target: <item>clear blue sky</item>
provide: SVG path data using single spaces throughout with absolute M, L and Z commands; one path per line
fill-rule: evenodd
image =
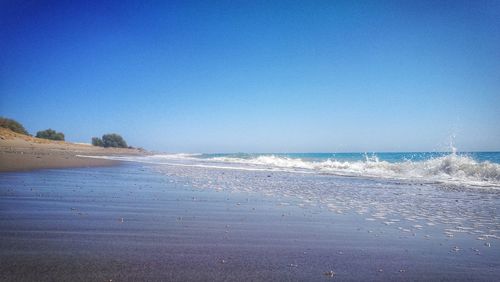
M 91 137 L 113 132 L 121 133 L 131 145 L 171 152 L 334 152 L 357 151 L 422 151 L 446 149 L 450 136 L 456 135 L 455 142 L 460 150 L 500 150 L 500 1 L 178 1 L 133 2 L 123 1 L 0 1 L 0 115 L 21 121 L 31 133 L 50 127 L 64 132 L 69 141 L 89 142 Z

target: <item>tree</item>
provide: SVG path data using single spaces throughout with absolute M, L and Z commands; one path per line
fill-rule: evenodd
M 127 148 L 127 144 L 123 138 L 119 135 L 114 133 L 110 134 L 104 134 L 102 137 L 103 146 L 106 147 L 110 147 Z
M 14 132 L 22 134 L 29 135 L 29 134 L 25 129 L 22 124 L 12 119 L 4 118 L 5 117 L 0 117 L 0 127 L 8 128 L 9 129 Z
M 92 144 L 93 146 L 97 146 L 104 147 L 104 144 L 101 138 L 95 137 L 93 137 L 92 140 Z
M 38 131 L 36 135 L 37 138 L 49 139 L 50 140 L 64 141 L 65 139 L 65 137 L 63 133 L 61 132 L 56 132 L 56 131 L 49 128 L 49 129 L 42 131 Z

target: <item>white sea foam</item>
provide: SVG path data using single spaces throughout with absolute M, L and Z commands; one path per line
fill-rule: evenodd
M 201 154 L 167 154 L 142 157 L 128 157 L 120 158 L 114 157 L 110 158 L 151 163 L 155 164 L 192 166 L 225 169 L 286 171 L 293 172 L 331 174 L 343 176 L 349 176 L 392 179 L 443 183 L 500 188 L 500 164 L 492 163 L 487 161 L 479 162 L 468 156 L 452 154 L 420 161 L 410 161 L 394 162 L 382 161 L 375 157 L 368 157 L 361 161 L 344 161 L 332 159 L 321 161 L 312 161 L 273 155 L 262 155 L 249 158 L 230 157 L 226 156 L 222 157 L 200 158 Z
M 400 179 L 419 180 L 453 183 L 465 183 L 475 185 L 500 186 L 500 165 L 486 161 L 484 162 L 479 162 L 467 156 L 451 154 L 422 161 L 406 161 L 393 163 L 385 161 L 381 161 L 375 157 L 368 157 L 363 161 L 341 161 L 330 159 L 323 161 L 306 161 L 301 159 L 272 156 L 259 156 L 255 158 L 247 159 L 226 157 L 212 158 L 213 161 L 244 164 L 256 166 L 273 167 L 311 170 L 322 173 L 329 173 L 338 175 L 376 177 Z

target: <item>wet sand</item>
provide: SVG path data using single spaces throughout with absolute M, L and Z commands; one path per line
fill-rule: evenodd
M 117 161 L 98 159 L 82 158 L 76 155 L 140 155 L 147 154 L 143 151 L 135 149 L 104 148 L 88 145 L 71 143 L 60 141 L 51 141 L 18 134 L 4 128 L 0 128 L 0 172 L 52 168 L 86 167 L 95 166 L 108 166 L 117 164 Z
M 472 249 L 472 243 L 458 235 L 453 239 L 433 234 L 431 240 L 403 232 L 354 214 L 337 215 L 320 207 L 301 208 L 290 203 L 289 199 L 258 194 L 199 189 L 157 173 L 147 165 L 123 164 L 118 166 L 4 173 L 0 174 L 0 281 L 134 281 L 232 281 L 335 280 L 344 281 L 387 280 L 448 281 L 494 281 L 500 274 L 498 256 L 494 248 L 482 248 L 479 256 Z M 457 243 L 461 247 L 461 251 L 451 251 Z

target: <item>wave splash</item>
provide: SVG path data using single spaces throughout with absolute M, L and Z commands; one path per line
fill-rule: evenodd
M 488 161 L 479 162 L 468 156 L 464 155 L 459 155 L 454 152 L 448 155 L 432 158 L 427 160 L 415 161 L 408 160 L 400 162 L 391 162 L 380 160 L 375 156 L 366 156 L 364 161 L 342 161 L 333 159 L 329 159 L 322 161 L 309 161 L 298 158 L 294 158 L 271 155 L 262 155 L 247 159 L 246 158 L 224 157 L 215 157 L 206 160 L 214 162 L 230 163 L 257 167 L 276 168 L 296 170 L 308 170 L 320 173 L 333 174 L 347 176 L 375 177 L 399 179 L 432 181 L 434 182 L 461 183 L 482 186 L 496 186 L 500 187 L 500 164 L 492 163 Z

